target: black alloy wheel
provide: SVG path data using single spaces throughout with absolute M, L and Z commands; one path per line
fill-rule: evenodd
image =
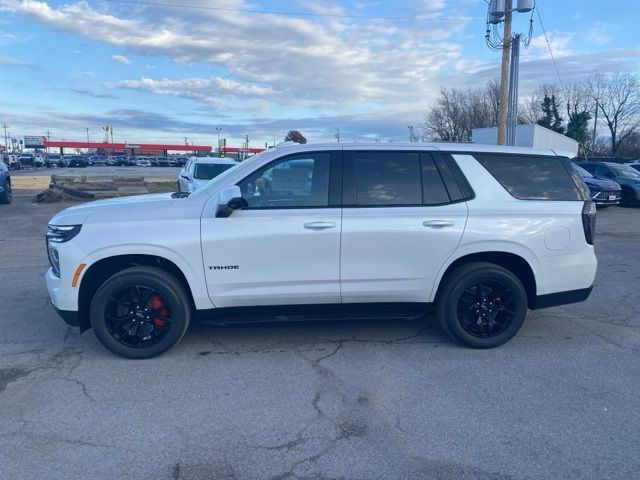
M 103 345 L 115 354 L 128 358 L 150 358 L 167 350 L 179 342 L 186 331 L 190 322 L 192 301 L 184 285 L 174 276 L 161 268 L 137 266 L 122 270 L 105 281 L 97 290 L 92 301 L 90 311 L 90 321 L 96 335 Z
M 474 348 L 492 348 L 502 345 L 514 337 L 524 323 L 528 306 L 527 294 L 521 282 L 511 271 L 494 264 L 482 262 L 473 262 L 459 267 L 447 274 L 443 280 L 436 299 L 437 315 L 444 330 L 454 339 L 466 346 Z
M 506 330 L 514 319 L 513 302 L 513 294 L 509 286 L 498 280 L 486 280 L 475 284 L 465 290 L 459 299 L 457 312 L 461 324 L 465 331 L 478 338 L 489 338 L 497 336 Z
M 151 287 L 140 285 L 124 288 L 108 300 L 104 314 L 109 332 L 115 340 L 129 347 L 144 348 L 156 344 L 171 329 L 171 313 L 163 297 Z

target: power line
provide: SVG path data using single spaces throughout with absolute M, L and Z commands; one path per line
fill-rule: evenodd
M 554 56 L 546 31 L 541 18 L 540 9 L 536 2 L 536 9 L 537 14 L 545 39 L 554 67 L 555 71 L 557 75 L 561 86 L 564 85 Z
M 104 0 L 113 3 L 119 3 L 146 6 L 204 10 L 242 13 L 305 17 L 347 18 L 357 19 L 380 20 L 407 21 L 485 21 L 466 17 L 442 17 L 414 16 L 410 17 L 392 16 L 362 15 L 354 14 L 334 14 L 328 13 L 324 14 L 305 12 L 295 12 L 268 10 L 263 10 L 240 8 L 218 7 L 197 5 L 166 3 L 155 2 L 139 0 Z

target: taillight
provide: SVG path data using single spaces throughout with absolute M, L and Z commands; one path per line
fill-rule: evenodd
M 583 228 L 585 236 L 586 242 L 591 245 L 595 244 L 594 243 L 595 230 L 596 220 L 596 206 L 594 202 L 588 201 L 584 203 L 582 211 L 582 218 Z

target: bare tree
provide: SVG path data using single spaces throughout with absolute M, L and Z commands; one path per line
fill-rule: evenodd
M 490 81 L 484 89 L 469 90 L 442 88 L 436 105 L 427 113 L 423 126 L 423 136 L 434 140 L 454 142 L 469 142 L 471 138 L 473 129 L 492 126 L 497 124 L 498 110 L 499 86 L 498 81 Z
M 598 110 L 602 116 L 610 134 L 611 153 L 615 155 L 622 143 L 626 139 L 640 128 L 640 78 L 637 74 L 628 72 L 607 76 L 598 72 L 586 82 L 586 87 Z

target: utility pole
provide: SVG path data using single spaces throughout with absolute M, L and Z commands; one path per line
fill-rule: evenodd
M 113 126 L 110 126 L 111 141 L 112 145 L 114 143 L 113 140 Z
M 517 122 L 518 96 L 519 64 L 519 55 L 521 34 L 514 34 L 512 41 L 511 61 L 510 68 L 509 81 L 507 126 L 506 128 L 507 140 L 506 144 L 510 146 L 515 146 L 516 144 Z
M 409 130 L 409 142 L 414 142 L 414 126 L 412 125 L 407 126 L 407 127 Z
M 506 129 L 509 87 L 509 70 L 512 36 L 512 0 L 506 0 L 505 5 L 505 15 L 502 54 L 501 77 L 498 122 L 497 145 L 505 145 L 506 135 Z
M 87 126 L 86 131 L 87 143 L 89 143 L 90 142 L 89 137 L 89 129 Z
M 518 78 L 519 72 L 519 49 L 521 41 L 527 48 L 532 38 L 533 28 L 533 13 L 535 5 L 533 0 L 517 0 L 517 7 L 513 10 L 513 0 L 489 0 L 485 40 L 491 50 L 502 52 L 501 75 L 497 132 L 497 145 L 513 145 L 515 141 L 515 132 L 517 125 Z M 526 35 L 518 33 L 513 36 L 512 29 L 513 12 L 524 13 L 532 12 L 529 21 L 529 31 Z M 503 33 L 499 29 L 499 25 L 504 22 Z
M 337 127 L 335 136 L 337 140 L 337 143 L 340 143 L 340 128 L 338 128 Z
M 47 141 L 51 140 L 50 139 L 50 137 L 51 133 L 50 130 L 47 130 L 46 133 Z

